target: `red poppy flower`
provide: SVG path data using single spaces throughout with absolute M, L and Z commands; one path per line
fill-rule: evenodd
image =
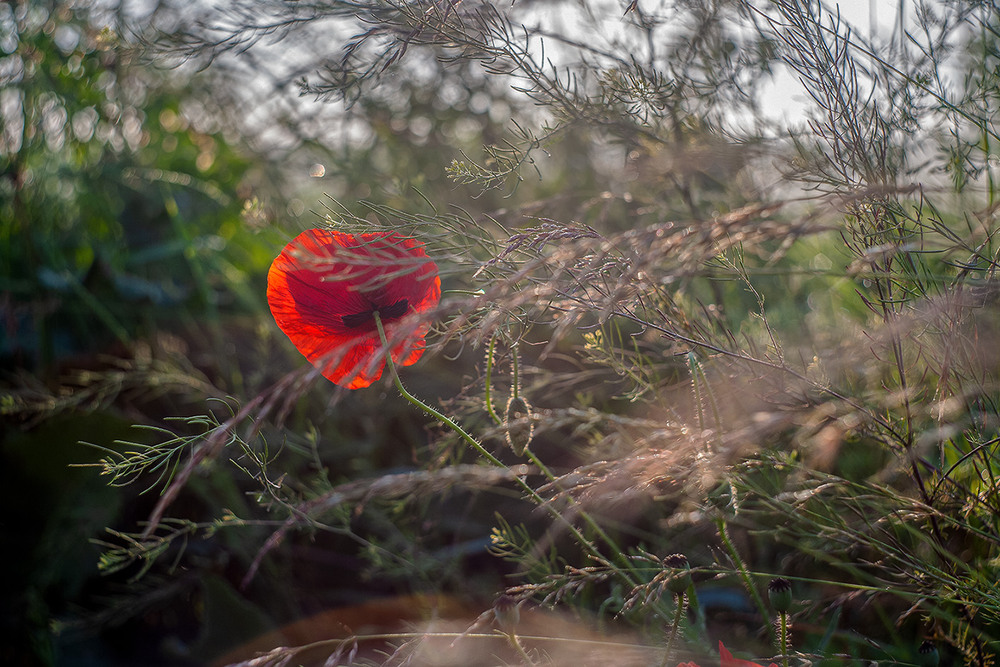
M 394 330 L 404 316 L 416 312 L 425 312 L 438 305 L 441 290 L 437 267 L 416 240 L 389 231 L 355 235 L 314 228 L 302 233 L 289 243 L 272 263 L 268 275 L 267 299 L 275 321 L 300 352 L 330 380 L 339 385 L 354 389 L 368 386 L 381 376 L 385 360 L 374 317 L 376 311 L 384 325 L 388 340 L 393 341 L 392 361 L 405 367 L 414 363 L 423 355 L 427 323 L 404 332 Z
M 763 667 L 763 666 L 748 660 L 737 659 L 728 651 L 721 641 L 719 643 L 720 663 L 720 667 Z M 699 667 L 695 662 L 688 662 L 686 663 L 679 663 L 677 667 Z M 776 663 L 771 663 L 770 667 L 777 667 Z

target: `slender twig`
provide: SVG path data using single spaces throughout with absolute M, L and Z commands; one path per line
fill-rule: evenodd
M 492 374 L 495 363 L 495 349 L 496 335 L 490 338 L 486 355 L 485 385 L 484 394 L 484 398 L 487 411 L 494 423 L 499 426 L 504 422 L 496 412 L 493 404 L 492 393 Z
M 729 537 L 725 519 L 719 516 L 716 521 L 720 538 L 727 553 L 733 561 L 742 580 L 744 585 L 764 619 L 773 644 L 775 640 L 775 632 L 766 606 L 755 584 L 745 563 Z

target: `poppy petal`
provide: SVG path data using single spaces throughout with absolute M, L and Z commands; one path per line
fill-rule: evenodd
M 355 235 L 313 228 L 304 232 L 291 241 L 273 262 L 268 275 L 267 298 L 275 321 L 300 352 L 332 382 L 352 389 L 364 387 L 379 379 L 384 365 L 384 357 L 372 313 L 378 310 L 384 323 L 387 337 L 397 342 L 392 351 L 393 362 L 404 367 L 415 363 L 423 353 L 428 324 L 424 323 L 409 331 L 397 332 L 399 320 L 408 314 L 426 312 L 436 307 L 440 299 L 440 281 L 436 264 L 428 258 L 419 242 L 390 232 Z
M 719 643 L 720 663 L 720 667 L 762 667 L 762 666 L 751 661 L 735 658 L 728 649 L 727 650 L 720 639 Z M 777 667 L 776 663 L 771 663 L 770 667 Z

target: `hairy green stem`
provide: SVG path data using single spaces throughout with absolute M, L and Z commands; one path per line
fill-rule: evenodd
M 481 455 L 493 464 L 502 468 L 507 467 L 453 420 L 426 403 L 411 394 L 402 384 L 395 366 L 379 312 L 375 310 L 373 314 L 383 348 L 385 352 L 385 360 L 397 389 L 406 400 L 445 425 L 453 431 Z
M 511 393 L 513 398 L 516 399 L 519 397 L 520 388 L 519 369 L 519 362 L 516 342 L 511 345 L 512 389 L 511 387 Z
M 776 642 L 775 632 L 766 606 L 755 585 L 746 566 L 730 538 L 727 531 L 725 519 L 721 518 L 716 519 L 720 538 L 727 553 L 735 564 L 745 587 L 753 599 L 756 606 L 765 620 L 772 643 Z
M 492 374 L 494 363 L 494 354 L 495 350 L 496 336 L 492 336 L 488 346 L 486 361 L 485 383 L 484 398 L 488 414 L 496 425 L 503 424 L 502 420 L 496 412 L 492 400 Z
M 414 396 L 403 386 L 391 356 L 391 351 L 379 313 L 375 311 L 373 315 L 385 354 L 385 361 L 397 389 L 408 402 L 433 417 L 456 433 L 460 438 L 488 461 L 499 468 L 509 468 L 485 448 L 456 422 L 426 403 Z M 514 476 L 515 481 L 529 496 L 538 505 L 545 508 L 555 518 L 561 521 L 580 544 L 593 557 L 601 561 L 606 560 L 575 526 L 519 476 Z M 608 545 L 616 554 L 624 569 L 617 570 L 627 584 L 634 587 L 638 583 L 629 573 L 634 569 L 625 555 L 610 538 L 585 511 L 577 507 L 578 513 Z M 530 458 L 550 480 L 554 479 L 551 472 L 531 453 Z
M 660 667 L 668 667 L 673 653 L 674 645 L 681 619 L 686 608 L 686 598 L 684 592 L 675 596 L 676 602 L 676 608 L 671 625 L 666 648 L 663 659 L 660 664 Z
M 605 542 L 617 556 L 620 560 L 622 565 L 631 570 L 633 569 L 632 564 L 626 557 L 621 549 L 617 544 L 586 510 L 582 508 L 576 500 L 567 494 L 569 502 L 573 508 L 601 540 Z M 533 464 L 539 468 L 539 469 L 549 482 L 555 483 L 556 479 L 554 475 L 550 470 L 530 449 L 526 449 L 525 454 Z
M 508 642 L 517 652 L 528 667 L 534 667 L 536 663 L 532 659 L 528 653 L 527 653 L 515 632 L 504 632 Z
M 788 616 L 786 612 L 783 611 L 779 613 L 780 650 L 782 658 L 782 663 L 783 667 L 789 667 L 788 656 L 789 651 L 788 632 Z

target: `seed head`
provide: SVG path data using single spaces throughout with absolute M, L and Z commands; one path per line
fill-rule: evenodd
M 667 583 L 667 587 L 673 594 L 678 595 L 685 593 L 692 583 L 692 579 L 690 573 L 690 565 L 688 559 L 682 554 L 673 554 L 664 558 L 663 564 L 666 569 L 671 570 L 670 577 Z
M 506 594 L 502 594 L 495 600 L 493 608 L 493 613 L 500 628 L 506 632 L 512 632 L 516 627 L 519 621 L 519 605 L 514 598 Z
M 778 577 L 771 580 L 768 585 L 768 597 L 773 608 L 777 611 L 783 613 L 788 612 L 792 603 L 792 589 L 791 582 L 787 579 Z

